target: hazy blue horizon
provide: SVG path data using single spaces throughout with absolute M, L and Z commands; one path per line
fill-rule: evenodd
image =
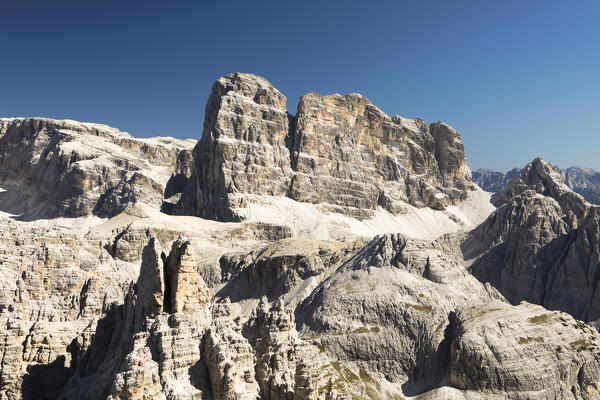
M 250 72 L 266 78 L 288 98 L 288 109 L 294 113 L 300 95 L 313 91 L 323 94 L 356 92 L 363 94 L 386 113 L 411 118 L 420 117 L 429 122 L 444 121 L 462 133 L 471 169 L 488 168 L 504 171 L 523 166 L 537 156 L 561 167 L 577 165 L 600 170 L 600 129 L 596 121 L 600 108 L 600 2 L 590 0 L 573 3 L 534 0 L 498 2 L 485 1 L 355 2 L 225 2 L 218 5 L 177 1 L 167 7 L 164 2 L 106 2 L 96 5 L 72 1 L 45 2 L 29 1 L 1 5 L 0 44 L 4 55 L 0 64 L 0 117 L 37 116 L 108 124 L 139 137 L 164 136 L 200 139 L 204 109 L 213 82 L 221 76 L 234 72 Z

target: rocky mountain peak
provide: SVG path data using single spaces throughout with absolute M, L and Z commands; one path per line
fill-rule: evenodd
M 173 212 L 224 220 L 242 220 L 255 195 L 287 197 L 299 202 L 317 204 L 324 209 L 362 219 L 371 218 L 379 206 L 394 214 L 405 212 L 405 204 L 441 209 L 464 200 L 471 181 L 460 134 L 442 122 L 428 126 L 422 121 L 389 116 L 360 94 L 322 96 L 316 93 L 304 94 L 300 99 L 295 117 L 287 114 L 285 97 L 265 80 L 254 75 L 237 73 L 221 77 L 214 85 L 207 105 L 204 132 L 194 151 L 194 175 Z
M 594 170 L 589 168 L 574 166 L 563 169 L 554 166 L 554 170 L 559 170 L 564 179 L 564 183 L 568 186 L 575 192 L 583 196 L 586 201 L 595 204 L 600 204 L 600 172 Z M 488 169 L 480 169 L 474 172 L 472 176 L 473 181 L 483 189 L 490 192 L 498 192 L 503 190 L 510 180 L 516 176 L 520 170 L 519 168 L 515 168 L 505 173 Z
M 576 226 L 578 220 L 582 220 L 586 214 L 589 204 L 585 201 L 581 195 L 575 193 L 565 184 L 561 172 L 540 158 L 536 158 L 532 162 L 528 164 L 508 183 L 504 189 L 498 192 L 493 195 L 491 201 L 497 206 L 505 204 L 511 199 L 527 190 L 532 190 L 544 196 L 548 196 L 554 198 L 561 206 L 565 215 L 568 215 Z
M 600 320 L 600 303 L 596 294 L 599 261 L 598 244 L 600 227 L 598 223 L 599 207 L 591 205 L 565 185 L 560 171 L 538 157 L 527 165 L 507 184 L 506 188 L 491 198 L 500 206 L 488 219 L 471 232 L 463 245 L 463 252 L 466 258 L 473 260 L 469 271 L 483 282 L 488 282 L 498 289 L 508 300 L 516 304 L 523 300 L 540 304 L 550 309 L 566 311 L 577 318 L 596 323 Z
M 564 184 L 564 181 L 559 171 L 555 170 L 553 166 L 542 159 L 538 157 L 528 164 L 508 183 L 504 189 L 493 196 L 492 201 L 498 206 L 504 204 L 513 197 L 521 193 L 526 190 L 534 190 L 543 195 L 555 194 L 559 192 L 569 190 Z
M 234 73 L 223 76 L 216 81 L 210 95 L 220 98 L 232 91 L 232 95 L 239 95 L 250 99 L 258 104 L 281 108 L 285 108 L 286 104 L 286 97 L 283 95 L 272 85 L 265 79 L 257 75 L 246 73 Z

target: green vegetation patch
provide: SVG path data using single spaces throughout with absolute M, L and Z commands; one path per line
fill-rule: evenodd
M 583 339 L 581 339 L 570 343 L 570 346 L 572 350 L 581 351 L 586 350 L 590 347 L 590 343 Z
M 352 334 L 357 334 L 374 333 L 378 333 L 380 332 L 380 328 L 377 326 L 369 328 L 370 327 L 362 326 L 350 332 Z
M 410 308 L 415 310 L 418 311 L 426 313 L 431 313 L 433 309 L 431 306 L 427 306 L 416 304 L 408 303 L 404 303 L 404 305 L 406 308 Z
M 544 342 L 544 338 L 540 337 L 519 337 L 518 343 L 521 344 L 527 344 L 535 342 L 539 343 L 543 343 Z
M 538 325 L 543 324 L 547 324 L 551 322 L 552 322 L 552 314 L 540 314 L 542 315 L 535 316 L 528 319 L 529 322 Z
M 336 361 L 332 361 L 331 364 L 333 367 L 347 383 L 356 383 L 360 378 L 355 374 L 347 367 Z

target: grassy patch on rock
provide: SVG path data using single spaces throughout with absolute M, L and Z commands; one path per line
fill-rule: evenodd
M 519 337 L 518 342 L 520 344 L 527 344 L 536 342 L 539 343 L 544 343 L 544 338 L 542 337 Z

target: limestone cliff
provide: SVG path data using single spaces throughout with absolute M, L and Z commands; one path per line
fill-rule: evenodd
M 144 202 L 160 208 L 163 202 L 166 186 L 173 187 L 170 178 L 190 176 L 190 152 L 195 142 L 168 138 L 136 139 L 128 134 L 104 125 L 37 118 L 0 118 L 0 184 L 4 190 L 0 195 L 0 210 L 13 214 L 22 214 L 23 219 L 34 219 L 40 217 L 77 217 L 93 213 L 105 216 L 118 215 L 129 203 Z
M 203 137 L 194 149 L 194 174 L 174 212 L 224 220 L 238 220 L 243 218 L 238 209 L 247 208 L 254 195 L 286 196 L 298 201 L 319 204 L 325 209 L 363 219 L 371 217 L 379 205 L 394 214 L 402 213 L 404 204 L 441 209 L 465 199 L 470 180 L 461 137 L 455 130 L 442 123 L 427 125 L 421 119 L 411 120 L 396 116 L 389 117 L 363 96 L 356 94 L 323 96 L 313 93 L 302 96 L 295 117 L 287 114 L 285 97 L 264 79 L 253 75 L 236 73 L 221 78 L 215 82 L 206 109 Z

